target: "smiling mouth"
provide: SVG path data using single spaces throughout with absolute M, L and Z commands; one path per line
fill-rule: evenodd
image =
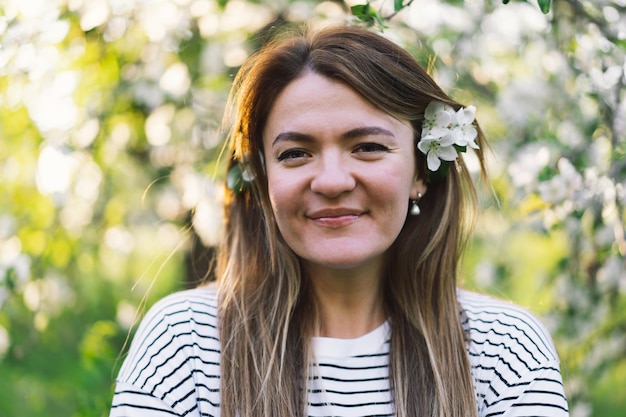
M 312 220 L 316 223 L 322 226 L 326 227 L 335 228 L 344 227 L 349 225 L 355 222 L 360 217 L 357 215 L 341 215 L 343 216 L 323 217 L 313 218 Z
M 332 227 L 334 228 L 347 226 L 359 219 L 362 213 L 356 210 L 340 209 L 327 209 L 323 210 L 320 210 L 307 215 L 308 218 L 315 222 L 315 223 L 325 227 Z

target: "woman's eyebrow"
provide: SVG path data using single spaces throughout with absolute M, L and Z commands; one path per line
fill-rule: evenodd
M 365 126 L 352 129 L 342 134 L 340 139 L 352 139 L 362 137 L 377 135 L 381 135 L 395 137 L 395 134 L 389 130 L 378 126 Z M 273 145 L 279 142 L 288 140 L 302 142 L 310 142 L 314 141 L 314 137 L 311 135 L 298 132 L 290 131 L 278 134 L 272 143 Z
M 378 126 L 365 126 L 349 130 L 342 135 L 342 139 L 351 139 L 359 137 L 364 137 L 368 136 L 381 135 L 395 137 L 395 134 L 389 130 Z
M 272 145 L 274 145 L 279 142 L 284 141 L 310 142 L 313 142 L 314 140 L 313 136 L 306 134 L 298 132 L 288 131 L 289 132 L 284 132 L 277 135 L 275 139 L 273 140 Z

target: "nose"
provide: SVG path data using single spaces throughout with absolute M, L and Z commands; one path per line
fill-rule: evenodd
M 317 164 L 315 173 L 310 186 L 312 191 L 323 195 L 329 198 L 333 198 L 337 197 L 343 193 L 353 190 L 356 185 L 356 181 L 348 161 L 343 160 L 341 154 L 331 152 L 320 157 Z

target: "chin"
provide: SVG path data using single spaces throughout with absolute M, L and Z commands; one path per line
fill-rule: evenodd
M 371 257 L 353 256 L 343 256 L 339 257 L 334 254 L 336 256 L 321 257 L 314 259 L 310 258 L 304 259 L 303 264 L 309 266 L 313 269 L 318 269 L 342 271 L 356 270 L 365 269 L 371 271 L 380 266 L 383 259 L 382 255 L 378 255 Z

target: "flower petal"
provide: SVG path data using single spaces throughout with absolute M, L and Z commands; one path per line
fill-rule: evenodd
M 477 132 L 476 128 L 473 125 L 465 127 L 464 132 L 464 139 L 467 144 L 468 145 L 474 149 L 479 149 L 479 147 L 476 143 L 475 140 L 477 137 Z
M 457 121 L 460 125 L 468 125 L 472 124 L 475 119 L 475 114 L 476 110 L 475 106 L 470 106 L 463 108 L 459 109 L 456 113 L 456 117 Z
M 455 144 L 455 141 L 456 137 L 454 133 L 454 132 L 450 130 L 445 133 L 447 134 L 440 139 L 439 140 L 440 146 L 445 147 L 451 146 L 451 145 Z
M 444 127 L 434 126 L 433 128 L 429 130 L 427 137 L 430 138 L 440 138 L 446 135 L 447 134 L 449 129 Z
M 453 146 L 442 146 L 437 149 L 436 153 L 438 157 L 439 158 L 443 160 L 449 161 L 453 161 L 457 158 L 458 154 L 456 150 Z
M 450 113 L 446 111 L 441 111 L 436 114 L 435 121 L 435 126 L 437 127 L 444 128 L 448 128 L 453 121 L 453 114 Z
M 250 182 L 254 180 L 255 178 L 255 176 L 250 166 L 246 166 L 244 170 L 242 172 L 242 179 L 247 182 Z
M 442 102 L 436 101 L 431 101 L 428 105 L 425 110 L 425 118 L 428 119 L 434 120 L 437 113 L 442 109 L 443 109 L 444 104 Z
M 452 143 L 447 144 L 447 146 L 452 145 L 450 144 L 455 144 L 459 146 L 466 146 L 467 142 L 465 138 L 464 133 L 461 127 L 458 126 L 450 130 L 450 134 L 449 135 L 452 139 Z
M 434 147 L 438 146 L 433 143 L 435 142 L 439 142 L 435 139 L 427 138 L 423 138 L 417 145 L 418 149 L 423 153 L 428 154 L 433 148 Z
M 439 158 L 434 152 L 429 152 L 427 156 L 427 165 L 429 170 L 434 172 L 438 170 L 441 164 L 441 162 Z

